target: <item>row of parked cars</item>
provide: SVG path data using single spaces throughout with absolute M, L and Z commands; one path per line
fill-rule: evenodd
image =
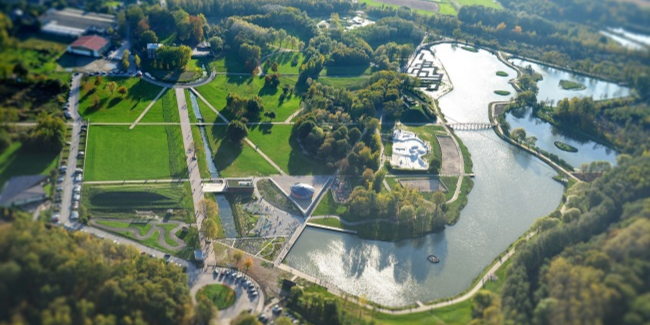
M 226 270 L 220 275 L 225 278 L 230 279 L 235 283 L 241 285 L 246 289 L 248 293 L 251 298 L 255 298 L 259 295 L 253 283 L 248 279 L 241 273 L 234 270 Z M 219 269 L 214 269 L 215 276 L 219 276 Z

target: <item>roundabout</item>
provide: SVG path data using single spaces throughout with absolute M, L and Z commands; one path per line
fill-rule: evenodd
M 204 295 L 213 302 L 219 311 L 218 319 L 220 324 L 227 324 L 241 312 L 250 310 L 253 315 L 263 311 L 265 298 L 263 290 L 257 282 L 242 272 L 228 268 L 222 267 L 216 267 L 207 269 L 211 272 L 206 272 L 195 282 L 190 291 L 193 300 L 196 303 L 197 296 Z

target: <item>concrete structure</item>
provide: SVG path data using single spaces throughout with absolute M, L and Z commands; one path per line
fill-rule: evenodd
M 291 196 L 298 199 L 311 199 L 315 192 L 315 188 L 310 185 L 302 183 L 295 183 L 291 188 Z
M 157 43 L 148 43 L 147 46 L 147 55 L 149 59 L 153 59 L 156 58 L 156 50 L 161 47 L 163 46 L 163 44 Z
M 75 54 L 96 57 L 101 57 L 108 48 L 110 44 L 108 40 L 102 37 L 94 35 L 87 35 L 79 38 L 68 46 L 67 52 Z
M 0 195 L 0 206 L 5 207 L 20 207 L 28 204 L 45 200 L 47 196 L 43 186 L 47 179 L 47 176 L 41 175 L 32 175 L 28 176 L 14 176 L 7 181 Z
M 421 157 L 427 154 L 430 150 L 429 145 L 419 138 L 412 132 L 396 129 L 393 133 L 393 147 L 391 159 L 391 164 L 393 168 L 413 170 L 427 170 L 429 166 L 428 162 L 424 161 Z
M 38 18 L 42 26 L 41 31 L 45 33 L 71 37 L 77 37 L 89 33 L 94 33 L 103 34 L 110 28 L 116 29 L 117 23 L 115 16 L 111 15 L 92 13 L 70 8 L 59 10 L 51 9 Z

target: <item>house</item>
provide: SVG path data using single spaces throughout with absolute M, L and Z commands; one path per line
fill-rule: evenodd
M 106 51 L 110 47 L 110 42 L 106 39 L 102 37 L 94 35 L 87 35 L 79 38 L 68 46 L 67 52 L 71 53 L 76 54 L 94 57 L 101 57 Z
M 254 191 L 253 179 L 248 179 L 232 180 L 232 179 L 227 181 L 227 192 L 246 193 L 253 193 Z
M 198 49 L 205 50 L 209 50 L 211 48 L 210 44 L 206 41 L 201 41 L 197 46 Z
M 117 25 L 117 21 L 114 15 L 100 14 L 69 8 L 61 10 L 50 9 L 38 18 L 41 24 L 41 32 L 51 34 L 62 36 L 75 37 L 75 38 L 88 33 L 105 34 L 110 28 L 115 29 Z
M 41 175 L 31 175 L 29 176 L 14 176 L 7 181 L 0 195 L 0 206 L 5 207 L 18 207 L 45 200 L 47 196 L 43 186 L 47 179 L 47 176 Z
M 157 43 L 148 43 L 147 46 L 147 55 L 149 59 L 155 59 L 156 57 L 156 50 L 162 46 L 163 46 L 163 44 Z

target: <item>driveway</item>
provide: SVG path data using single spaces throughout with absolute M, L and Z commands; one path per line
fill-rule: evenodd
M 236 294 L 236 300 L 233 305 L 223 310 L 219 310 L 219 324 L 229 324 L 231 319 L 235 318 L 241 311 L 247 311 L 248 309 L 252 309 L 252 314 L 256 314 L 262 312 L 264 307 L 264 293 L 260 286 L 251 277 L 244 277 L 253 283 L 255 288 L 259 294 L 259 296 L 255 298 L 251 298 L 248 294 L 247 289 L 241 284 L 243 279 L 239 281 L 235 282 L 233 277 L 228 277 L 224 276 L 223 272 L 230 269 L 220 267 L 216 267 L 219 271 L 219 276 L 215 276 L 212 267 L 209 272 L 204 273 L 192 287 L 190 291 L 193 300 L 195 300 L 196 293 L 203 287 L 210 284 L 223 284 L 233 289 Z

